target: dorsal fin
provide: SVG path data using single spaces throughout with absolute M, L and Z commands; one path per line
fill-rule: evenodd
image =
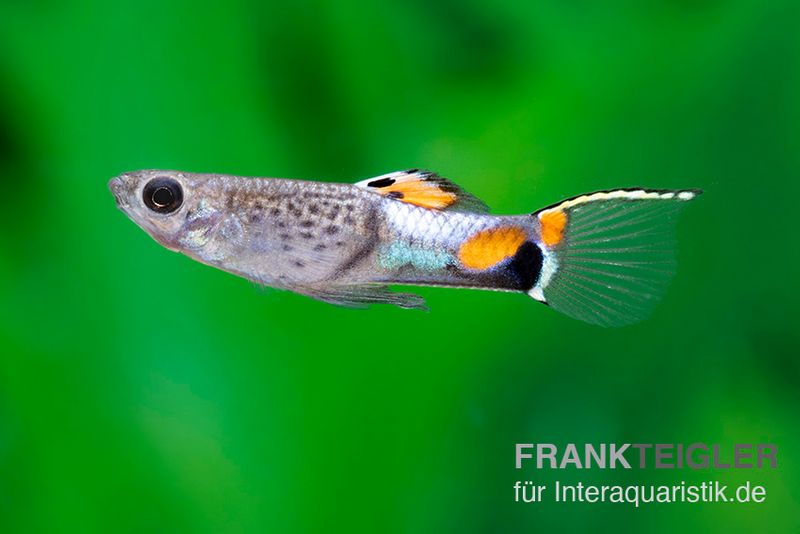
M 484 202 L 464 190 L 454 183 L 432 172 L 415 169 L 387 174 L 358 182 L 355 185 L 382 195 L 404 202 L 430 209 L 480 213 L 488 213 L 489 209 Z

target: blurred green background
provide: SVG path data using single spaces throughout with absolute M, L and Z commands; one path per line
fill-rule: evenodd
M 487 532 L 585 530 L 605 526 L 638 531 L 793 531 L 800 522 L 800 386 L 796 199 L 800 193 L 800 10 L 794 1 L 525 2 L 512 0 L 224 2 L 1 0 L 0 5 L 0 298 L 0 531 L 165 532 Z M 567 319 L 523 296 L 426 288 L 430 313 L 376 307 L 363 311 L 340 309 L 291 294 L 260 288 L 161 248 L 117 210 L 106 184 L 111 176 L 141 167 L 348 182 L 412 166 L 437 170 L 486 200 L 496 213 L 525 213 L 581 192 L 621 186 L 703 187 L 707 194 L 684 211 L 680 227 L 679 274 L 655 315 L 638 326 L 608 331 Z M 515 471 L 514 443 L 688 442 L 731 443 L 773 442 L 779 446 L 780 469 L 763 471 Z M 767 488 L 767 503 L 686 505 L 514 504 L 512 485 L 517 480 L 605 483 L 665 483 L 750 480 Z

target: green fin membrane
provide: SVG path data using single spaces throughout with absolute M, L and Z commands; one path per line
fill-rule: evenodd
M 543 290 L 547 303 L 556 310 L 574 318 L 605 327 L 617 327 L 639 322 L 648 316 L 662 297 L 676 269 L 676 251 L 675 232 L 677 215 L 687 200 L 695 197 L 686 195 L 680 199 L 675 191 L 672 198 L 655 198 L 637 199 L 619 198 L 590 200 L 564 209 L 568 216 L 563 241 L 554 249 L 558 264 L 556 272 Z

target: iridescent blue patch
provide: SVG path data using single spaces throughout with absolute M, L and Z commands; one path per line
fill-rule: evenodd
M 413 246 L 401 241 L 396 241 L 385 247 L 381 252 L 379 258 L 379 263 L 382 268 L 389 269 L 395 269 L 406 265 L 410 265 L 421 270 L 432 271 L 443 269 L 448 265 L 455 263 L 455 258 L 450 254 L 446 252 L 438 250 L 427 249 L 417 246 Z

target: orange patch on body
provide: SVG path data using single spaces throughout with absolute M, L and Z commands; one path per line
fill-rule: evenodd
M 458 252 L 459 260 L 463 266 L 470 269 L 485 270 L 514 255 L 527 238 L 527 234 L 521 227 L 509 226 L 485 230 L 477 233 L 463 243 Z
M 547 246 L 551 247 L 559 244 L 563 237 L 563 232 L 567 222 L 567 216 L 565 212 L 560 210 L 550 211 L 542 212 L 539 216 L 541 227 L 541 238 L 543 243 Z
M 393 192 L 398 200 L 419 206 L 431 209 L 444 209 L 457 202 L 457 195 L 451 192 L 445 191 L 434 183 L 430 183 L 423 180 L 415 180 L 411 181 L 399 181 L 392 185 L 379 189 L 382 194 L 390 196 Z

